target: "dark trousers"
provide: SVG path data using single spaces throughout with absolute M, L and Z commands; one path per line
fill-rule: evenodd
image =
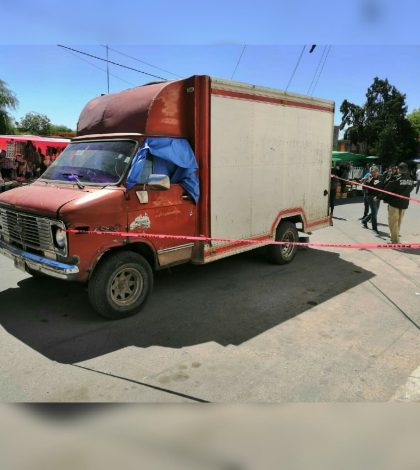
M 416 193 L 417 195 L 420 185 L 420 180 L 418 180 L 416 186 Z
M 330 189 L 329 202 L 330 211 L 330 215 L 332 215 L 334 210 L 336 197 L 336 189 Z
M 377 214 L 379 209 L 380 201 L 376 202 L 374 199 L 374 196 L 368 195 L 367 197 L 370 210 L 370 212 L 367 216 L 363 218 L 363 222 L 366 223 L 370 221 L 372 222 L 372 229 L 377 232 Z
M 367 216 L 369 212 L 369 204 L 367 191 L 364 190 L 363 194 L 364 210 L 363 218 L 367 217 Z

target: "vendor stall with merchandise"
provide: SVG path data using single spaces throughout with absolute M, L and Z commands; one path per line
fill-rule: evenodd
M 28 135 L 0 135 L 0 186 L 0 192 L 10 188 L 15 183 L 21 184 L 30 182 L 41 175 L 46 169 L 60 154 L 70 141 L 69 139 L 47 137 Z

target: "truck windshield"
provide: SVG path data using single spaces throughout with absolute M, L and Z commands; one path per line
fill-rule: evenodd
M 128 165 L 133 154 L 136 143 L 133 141 L 96 141 L 94 142 L 81 142 L 71 143 L 63 152 L 48 168 L 41 176 L 41 180 L 75 181 L 85 184 L 115 184 L 121 179 Z

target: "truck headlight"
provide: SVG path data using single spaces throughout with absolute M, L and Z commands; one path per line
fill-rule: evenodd
M 66 232 L 62 229 L 59 227 L 57 227 L 54 235 L 56 245 L 60 248 L 64 248 L 64 247 L 66 243 Z

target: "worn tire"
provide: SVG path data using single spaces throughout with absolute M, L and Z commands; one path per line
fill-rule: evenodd
M 153 287 L 153 273 L 150 265 L 143 256 L 134 252 L 126 251 L 111 254 L 98 264 L 88 284 L 88 291 L 90 302 L 93 307 L 100 315 L 109 319 L 122 319 L 133 315 L 139 312 L 146 301 Z
M 296 253 L 297 249 L 297 245 L 269 245 L 267 248 L 268 258 L 269 256 L 270 261 L 276 264 L 285 264 L 290 263 L 293 259 Z M 277 226 L 275 241 L 283 241 L 298 242 L 299 240 L 298 232 L 294 224 L 287 221 L 285 221 L 280 223 L 278 227 Z

